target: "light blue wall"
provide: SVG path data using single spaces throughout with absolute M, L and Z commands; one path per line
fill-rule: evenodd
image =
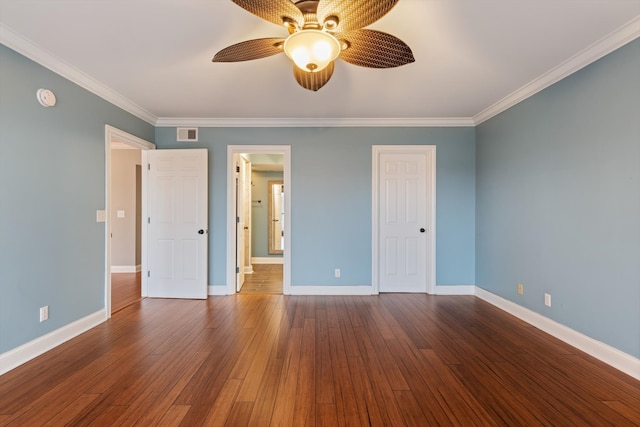
M 0 354 L 104 308 L 105 243 L 103 223 L 96 223 L 96 210 L 105 208 L 105 123 L 152 141 L 154 136 L 153 127 L 0 44 Z M 41 107 L 36 100 L 36 90 L 47 87 L 56 94 L 59 103 L 53 108 Z M 49 321 L 39 323 L 39 307 L 49 305 Z
M 407 144 L 437 144 L 437 285 L 471 285 L 475 283 L 475 129 L 469 128 L 200 128 L 199 142 L 189 146 L 209 148 L 210 188 L 210 269 L 210 285 L 221 286 L 225 283 L 226 243 L 226 171 L 227 145 L 291 145 L 292 161 L 291 203 L 292 285 L 336 285 L 352 286 L 371 285 L 371 201 L 372 145 Z M 184 143 L 176 143 L 176 128 L 157 128 L 155 141 L 159 148 L 185 148 Z M 334 278 L 334 268 L 342 268 L 341 279 Z
M 371 283 L 371 146 L 391 144 L 437 144 L 437 285 L 477 285 L 640 358 L 640 119 L 640 41 L 635 41 L 477 128 L 373 128 L 201 129 L 199 146 L 210 149 L 210 285 L 225 284 L 226 145 L 286 144 L 292 146 L 292 257 L 294 285 L 359 285 Z M 104 208 L 104 124 L 110 124 L 166 148 L 184 148 L 175 141 L 175 129 L 153 127 L 16 53 L 0 45 L 0 354 L 104 308 L 104 224 L 95 223 L 95 211 Z M 42 86 L 55 91 L 59 105 L 47 109 L 36 104 L 35 91 Z M 50 306 L 50 321 L 38 323 L 38 309 L 45 304 Z M 553 307 L 543 307 L 543 292 L 552 293 Z M 525 296 L 516 296 L 516 283 L 525 283 Z M 335 267 L 342 268 L 342 279 L 332 278 Z
M 252 224 L 252 257 L 269 257 L 282 258 L 282 255 L 273 255 L 269 254 L 268 233 L 269 190 L 268 185 L 268 181 L 284 181 L 283 172 L 279 171 L 254 171 L 252 174 L 252 200 L 261 200 L 261 203 L 252 203 L 252 216 L 251 220 Z
M 479 286 L 634 356 L 640 358 L 640 39 L 624 47 L 483 124 L 477 128 L 477 192 L 476 279 Z M 552 308 L 543 305 L 545 292 L 552 295 Z M 519 281 L 524 284 L 525 294 L 519 297 L 515 289 Z

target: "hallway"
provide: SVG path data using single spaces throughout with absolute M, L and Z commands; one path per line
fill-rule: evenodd
M 253 264 L 254 273 L 245 275 L 245 281 L 240 293 L 243 294 L 283 294 L 283 264 Z
M 135 273 L 112 273 L 111 278 L 111 300 L 112 314 L 124 308 L 133 303 L 141 300 L 141 272 Z

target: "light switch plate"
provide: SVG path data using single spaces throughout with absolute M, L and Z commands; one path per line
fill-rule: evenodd
M 118 210 L 117 213 L 117 217 L 120 218 L 124 218 L 125 216 L 125 211 L 123 210 Z
M 97 210 L 96 213 L 96 222 L 101 223 L 107 222 L 106 221 L 106 211 L 104 210 Z

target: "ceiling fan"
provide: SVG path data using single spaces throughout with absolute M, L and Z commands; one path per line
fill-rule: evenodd
M 334 61 L 338 58 L 355 65 L 372 68 L 389 68 L 401 66 L 416 61 L 409 46 L 397 37 L 383 32 L 363 28 L 380 19 L 394 7 L 399 0 L 231 0 L 237 5 L 265 20 L 286 28 L 290 36 L 283 38 L 264 38 L 250 40 L 235 44 L 219 51 L 213 58 L 213 62 L 238 62 L 268 57 L 283 52 L 294 62 L 294 76 L 299 85 L 308 90 L 317 91 L 329 81 L 334 71 Z

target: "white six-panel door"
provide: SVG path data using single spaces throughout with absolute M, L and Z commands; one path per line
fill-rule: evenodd
M 374 273 L 374 283 L 377 279 L 379 292 L 427 292 L 431 290 L 433 276 L 434 216 L 433 211 L 435 146 L 388 146 L 386 147 L 374 147 L 374 165 L 377 177 L 374 201 L 378 202 L 374 209 L 374 234 L 377 256 L 374 262 L 378 269 Z
M 207 149 L 192 149 L 188 150 L 154 150 L 147 153 L 149 168 L 148 197 L 148 296 L 152 297 L 205 299 L 208 293 L 207 267 L 208 239 L 207 198 L 208 192 Z

